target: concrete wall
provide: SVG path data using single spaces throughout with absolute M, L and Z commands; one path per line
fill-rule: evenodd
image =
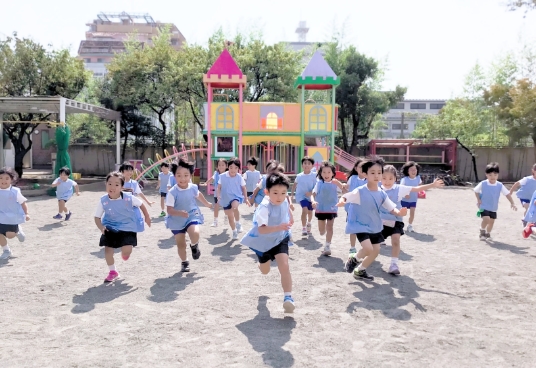
M 488 163 L 493 162 L 498 162 L 500 167 L 500 180 L 505 181 L 516 181 L 523 177 L 531 174 L 532 165 L 536 162 L 535 156 L 536 148 L 533 147 L 499 148 L 482 147 L 474 149 L 477 157 L 476 162 L 479 180 L 485 180 L 485 168 Z M 470 154 L 462 148 L 458 147 L 457 156 L 457 174 L 464 179 L 468 181 L 475 181 L 472 163 Z

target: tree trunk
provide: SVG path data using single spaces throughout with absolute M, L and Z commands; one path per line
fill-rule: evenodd
M 355 115 L 357 114 L 353 114 L 351 115 L 352 121 L 352 141 L 349 153 L 351 154 L 355 154 L 356 148 L 358 144 L 358 136 L 359 118 Z
M 22 178 L 23 172 L 23 160 L 25 156 L 29 151 L 30 150 L 29 148 L 19 147 L 20 148 L 15 147 L 15 170 L 20 178 Z
M 162 127 L 162 141 L 161 145 L 163 158 L 165 155 L 165 153 L 164 152 L 167 147 L 167 129 L 166 124 L 162 117 L 165 111 L 161 111 L 158 115 L 159 121 Z
M 344 151 L 348 152 L 348 144 L 346 128 L 345 126 L 345 122 L 343 118 L 339 118 L 340 122 L 340 129 L 342 134 L 343 146 Z
M 127 144 L 128 138 L 128 132 L 125 128 L 125 135 L 122 150 L 122 155 L 123 159 L 127 158 L 125 156 Z
M 455 138 L 458 144 L 471 155 L 472 159 L 473 169 L 475 178 L 475 182 L 479 182 L 477 168 L 476 161 L 476 157 L 472 151 L 467 147 L 466 147 L 457 137 Z

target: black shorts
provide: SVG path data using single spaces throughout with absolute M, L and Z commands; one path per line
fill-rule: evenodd
M 128 245 L 137 246 L 137 233 L 135 232 L 117 231 L 119 232 L 106 231 L 105 234 L 101 235 L 99 246 L 104 247 L 102 246 L 113 248 L 120 248 Z
M 394 227 L 385 226 L 384 224 L 383 229 L 381 233 L 384 238 L 388 238 L 388 237 L 393 235 L 396 234 L 404 235 L 404 223 L 400 221 L 396 221 Z
M 253 192 L 247 192 L 247 197 L 250 198 L 252 196 Z
M 160 191 L 160 195 L 163 199 L 164 198 L 167 196 L 167 193 L 161 192 Z
M 368 239 L 370 240 L 371 244 L 380 244 L 384 242 L 385 240 L 381 232 L 379 233 L 372 233 L 374 234 L 368 233 L 358 233 L 356 234 L 357 238 L 360 243 Z
M 4 236 L 6 236 L 7 232 L 12 232 L 16 234 L 19 232 L 19 227 L 18 225 L 4 224 L 0 224 L 0 234 Z
M 282 254 L 283 253 L 288 255 L 289 251 L 289 247 L 288 245 L 290 238 L 291 237 L 287 237 L 281 241 L 278 245 L 265 252 L 260 255 L 260 252 L 258 252 L 254 250 L 257 255 L 259 262 L 260 263 L 264 263 L 275 260 L 275 256 L 278 254 Z
M 481 212 L 481 217 L 486 217 L 486 216 L 491 218 L 492 219 L 497 219 L 497 212 L 490 211 L 486 210 L 483 210 L 482 214 Z
M 319 220 L 332 220 L 336 218 L 337 216 L 337 214 L 335 213 L 319 213 L 315 212 L 315 217 Z
M 214 199 L 214 203 L 217 204 L 218 203 L 218 199 L 215 195 Z
M 224 210 L 228 210 L 232 209 L 233 202 L 239 202 L 239 200 L 235 199 L 231 201 L 228 206 L 223 207 Z

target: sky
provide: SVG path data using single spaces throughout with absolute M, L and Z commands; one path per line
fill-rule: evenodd
M 15 33 L 46 45 L 50 44 L 57 48 L 68 47 L 74 56 L 89 24 L 101 12 L 149 13 L 157 21 L 174 23 L 190 43 L 205 44 L 209 36 L 220 27 L 231 36 L 238 31 L 261 30 L 267 43 L 286 41 L 297 41 L 296 29 L 299 21 L 305 21 L 310 29 L 306 40 L 317 42 L 328 41 L 336 30 L 344 29 L 345 43 L 355 45 L 359 52 L 387 61 L 384 90 L 388 90 L 400 85 L 408 88 L 406 99 L 447 99 L 460 95 L 465 77 L 476 62 L 486 66 L 510 50 L 517 49 L 524 40 L 536 41 L 536 11 L 526 14 L 522 11 L 509 12 L 504 4 L 506 0 L 337 0 L 273 0 L 267 1 L 225 0 L 174 1 L 168 0 L 91 0 L 83 3 L 70 0 L 26 0 L 12 3 L 0 11 L 0 39 Z

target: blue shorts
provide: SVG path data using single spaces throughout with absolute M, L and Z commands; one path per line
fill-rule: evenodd
M 312 203 L 308 200 L 305 199 L 300 201 L 300 204 L 302 208 L 306 208 L 311 211 L 313 210 Z
M 190 223 L 184 228 L 180 230 L 171 230 L 172 234 L 175 235 L 181 234 L 185 234 L 190 226 L 199 225 L 199 222 L 197 221 L 193 221 Z
M 226 210 L 230 210 L 232 207 L 233 202 L 240 202 L 236 199 L 234 200 L 232 200 L 229 204 L 228 206 L 223 207 L 225 211 Z
M 407 208 L 416 208 L 416 204 L 418 203 L 414 202 L 411 202 L 401 201 L 401 206 Z
M 526 204 L 530 204 L 530 199 L 520 199 L 520 201 L 522 205 Z

